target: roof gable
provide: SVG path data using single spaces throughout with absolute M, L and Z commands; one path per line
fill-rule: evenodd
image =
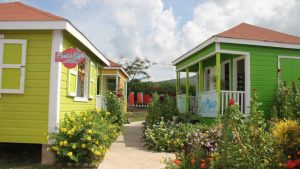
M 13 2 L 11 3 L 0 3 L 0 21 L 51 21 L 66 20 L 66 19 L 38 9 L 24 4 L 19 2 Z
M 238 39 L 255 40 L 269 42 L 285 43 L 292 44 L 300 44 L 300 37 L 295 36 L 279 32 L 264 28 L 252 25 L 246 23 L 242 23 L 230 29 L 216 35 L 214 36 L 218 37 L 233 38 Z

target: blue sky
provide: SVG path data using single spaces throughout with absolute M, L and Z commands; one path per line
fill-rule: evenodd
M 27 4 L 63 17 L 69 20 L 82 32 L 88 37 L 91 42 L 109 58 L 121 63 L 128 61 L 135 57 L 147 58 L 155 63 L 149 71 L 152 77 L 151 80 L 156 81 L 175 78 L 175 68 L 171 66 L 171 62 L 181 55 L 202 42 L 211 36 L 244 22 L 300 36 L 300 24 L 299 20 L 300 12 L 300 0 L 184 0 L 18 0 Z M 9 2 L 12 0 L 0 0 L 0 2 Z M 122 54 L 124 59 L 119 59 Z

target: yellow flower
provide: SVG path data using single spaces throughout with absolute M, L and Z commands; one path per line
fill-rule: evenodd
M 100 152 L 96 150 L 95 152 L 94 150 L 94 154 L 98 156 L 102 155 L 101 154 Z
M 67 146 L 68 142 L 65 140 L 64 142 L 63 140 L 63 145 L 66 146 Z
M 90 129 L 88 130 L 87 131 L 88 134 L 92 134 L 94 132 Z
M 68 152 L 67 154 L 70 158 L 73 154 L 72 152 Z
M 90 141 L 91 139 L 90 135 L 89 137 L 88 135 L 87 140 Z
M 56 146 L 55 146 L 51 148 L 53 149 L 51 150 L 57 151 L 60 149 Z
M 86 144 L 82 144 L 81 146 L 82 148 L 86 148 Z
M 106 112 L 106 116 L 109 116 L 111 113 L 110 112 Z
M 73 133 L 73 132 L 69 130 L 68 132 L 67 130 L 67 135 L 71 136 Z
M 73 144 L 72 147 L 72 149 L 76 149 L 76 144 Z
M 60 141 L 59 145 L 62 146 L 63 146 L 64 142 L 62 141 Z
M 98 145 L 99 143 L 98 139 L 97 141 L 94 142 Z
M 60 128 L 60 130 L 63 134 L 64 133 L 68 130 L 65 128 Z

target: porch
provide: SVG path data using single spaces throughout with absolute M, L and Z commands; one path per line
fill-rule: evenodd
M 249 65 L 247 56 L 228 52 L 224 53 L 216 52 L 215 53 L 199 59 L 200 60 L 186 66 L 176 66 L 177 70 L 176 80 L 177 94 L 177 105 L 180 112 L 183 113 L 189 112 L 206 117 L 215 117 L 219 114 L 222 115 L 225 113 L 229 100 L 232 99 L 238 104 L 242 113 L 246 115 L 248 111 L 250 103 L 250 92 L 249 71 L 248 73 Z M 181 90 L 181 82 L 180 77 L 185 77 L 185 90 Z M 191 84 L 191 76 L 195 78 L 196 77 L 194 84 Z M 193 94 L 191 89 L 194 85 L 195 91 Z

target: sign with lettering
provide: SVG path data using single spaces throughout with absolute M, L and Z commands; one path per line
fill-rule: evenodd
M 69 48 L 61 52 L 56 52 L 55 55 L 55 61 L 58 62 L 62 62 L 66 68 L 67 67 L 69 69 L 73 68 L 80 63 L 85 60 L 86 55 L 84 54 L 86 53 L 75 48 Z
M 206 92 L 208 93 L 203 93 L 201 96 L 200 102 L 198 102 L 198 106 L 199 110 L 198 112 L 204 117 L 216 117 L 218 112 L 218 97 L 216 92 Z

